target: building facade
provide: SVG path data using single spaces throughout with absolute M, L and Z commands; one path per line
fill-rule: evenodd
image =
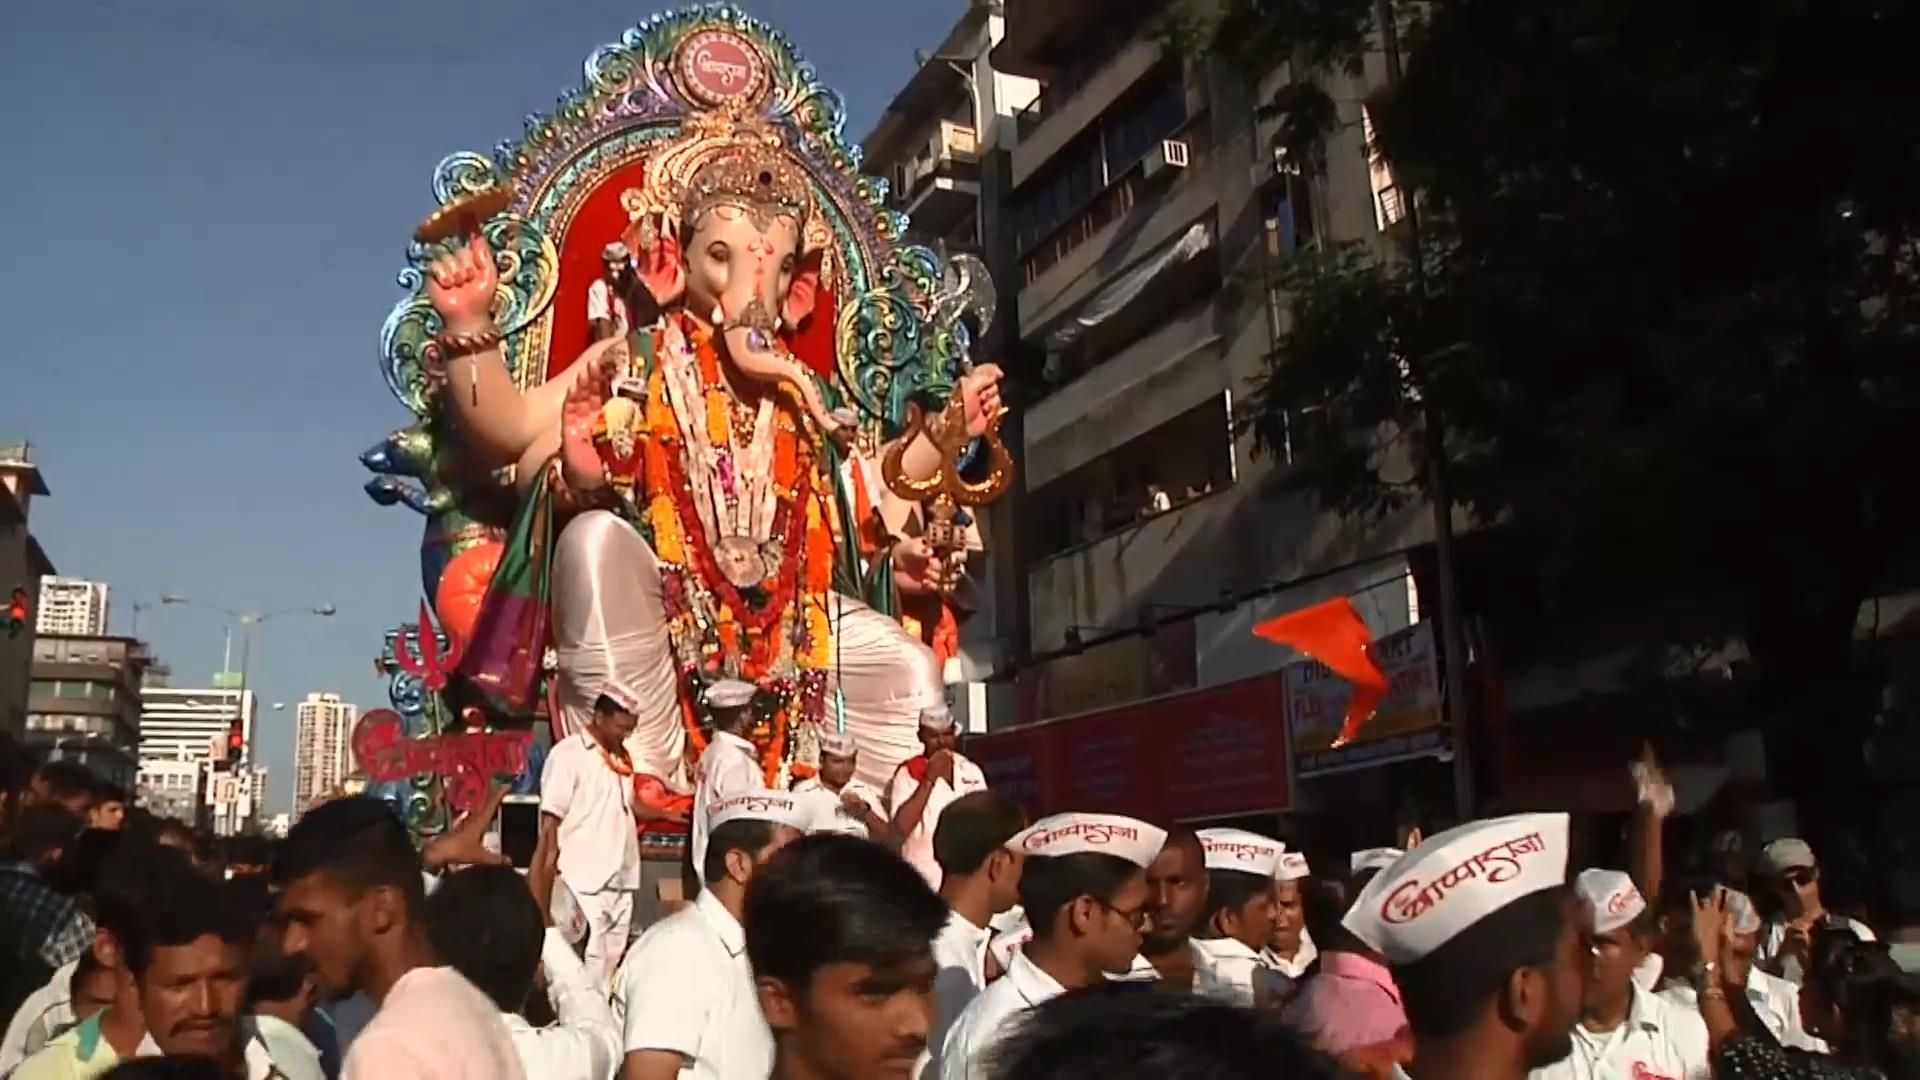
M 49 489 L 31 458 L 30 447 L 24 443 L 0 444 L 0 620 L 11 622 L 9 611 L 18 600 L 27 616 L 21 627 L 0 626 L 0 733 L 20 739 L 25 737 L 36 631 L 32 613 L 38 609 L 40 579 L 55 572 L 53 564 L 31 530 L 29 516 L 34 497 L 49 495 Z
M 25 737 L 27 746 L 47 759 L 78 760 L 106 781 L 128 789 L 136 783 L 143 700 L 142 677 L 150 656 L 144 643 L 127 637 L 41 634 L 35 638 Z
M 39 604 L 36 614 L 36 629 L 39 634 L 74 635 L 102 635 L 107 633 L 109 590 L 108 583 L 48 575 L 41 578 Z
M 213 762 L 228 760 L 231 734 L 238 728 L 243 748 L 251 748 L 257 702 L 250 691 L 216 688 L 184 688 L 148 685 L 143 691 L 139 756 L 139 800 L 154 812 L 197 825 L 212 826 L 215 815 L 210 786 Z
M 1414 678 L 1434 662 L 1430 632 L 1415 630 L 1431 532 L 1423 506 L 1380 521 L 1351 521 L 1286 488 L 1287 473 L 1334 433 L 1326 415 L 1300 410 L 1299 437 L 1260 455 L 1234 418 L 1283 334 L 1287 299 L 1275 283 L 1289 261 L 1331 243 L 1357 241 L 1391 254 L 1403 208 L 1368 138 L 1364 101 L 1385 83 L 1384 60 L 1326 79 L 1339 113 L 1320 160 L 1305 169 L 1274 154 L 1274 122 L 1257 115 L 1285 71 L 1246 71 L 1217 58 L 1172 55 L 1157 33 L 1167 0 L 1007 0 L 974 4 L 901 92 L 866 143 L 865 169 L 889 180 L 895 207 L 914 216 L 908 235 L 938 248 L 978 251 L 996 276 L 999 314 L 975 356 L 1003 363 L 1012 413 L 1002 430 L 1021 468 L 1020 488 L 987 516 L 991 617 L 967 624 L 970 666 L 970 728 L 997 732 L 1114 710 L 1156 708 L 1167 715 L 1116 717 L 1112 736 L 1192 719 L 1183 710 L 1272 710 L 1254 719 L 1272 730 L 1289 731 L 1289 713 L 1325 704 L 1279 673 L 1301 665 L 1299 654 L 1253 637 L 1255 623 L 1337 596 L 1349 597 L 1376 639 L 1402 633 Z M 1260 810 L 1312 802 L 1312 773 L 1351 767 L 1308 751 L 1296 733 L 1280 753 L 1312 764 L 1262 769 Z M 1372 761 L 1421 761 L 1442 788 L 1451 783 L 1444 734 L 1371 749 Z M 1219 763 L 1197 748 L 1191 778 L 1163 759 L 1150 761 L 1142 785 L 1202 784 Z M 1006 774 L 1049 771 L 1042 752 L 1015 753 Z M 1376 769 L 1343 785 L 1375 795 L 1396 783 Z M 971 115 L 977 127 L 971 142 L 956 126 Z M 1434 728 L 1438 711 L 1422 706 L 1416 714 Z
M 1015 268 L 1005 218 L 1010 156 L 1017 142 L 1015 119 L 1042 92 L 1038 81 L 995 70 L 990 53 L 1006 34 L 1005 10 L 999 0 L 972 0 L 932 51 L 917 53 L 918 69 L 890 102 L 863 143 L 862 170 L 887 182 L 887 206 L 909 216 L 908 242 L 927 246 L 948 256 L 967 255 L 980 259 L 1000 285 Z M 1017 576 L 1005 572 L 1017 556 L 1016 499 L 1006 498 L 986 509 L 977 523 L 988 555 L 971 566 L 959 599 L 969 614 L 961 627 L 960 655 L 947 671 L 957 714 L 971 731 L 986 729 L 991 677 L 1012 659 L 1020 604 Z M 974 325 L 971 352 L 975 361 L 1004 363 L 1016 341 L 1004 290 L 988 325 Z M 1018 411 L 1008 417 L 1001 436 L 1017 446 Z
M 357 706 L 342 701 L 338 694 L 314 692 L 297 705 L 293 815 L 296 820 L 311 806 L 327 798 L 346 778 L 353 768 L 350 747 L 351 732 L 358 715 Z

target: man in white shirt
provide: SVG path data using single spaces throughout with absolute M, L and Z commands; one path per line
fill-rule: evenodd
M 627 297 L 631 294 L 635 281 L 631 254 L 625 243 L 613 242 L 603 248 L 603 275 L 590 285 L 587 300 L 587 313 L 591 340 L 596 342 L 611 337 L 624 336 L 632 329 L 630 312 Z
M 1018 892 L 1035 935 L 1012 959 L 1008 972 L 973 999 L 950 1027 L 930 1072 L 945 1080 L 971 1080 L 987 1076 L 992 1051 L 1019 1014 L 1069 990 L 1099 985 L 1110 975 L 1127 973 L 1139 949 L 1150 903 L 1144 873 L 1165 842 L 1165 831 L 1146 823 L 1117 815 L 1068 813 L 1045 818 L 1014 837 L 1006 846 L 1026 857 Z
M 717 802 L 712 809 L 704 869 L 706 885 L 694 903 L 647 929 L 624 960 L 616 977 L 615 1011 L 623 1030 L 622 1080 L 671 1080 L 676 1077 L 712 1080 L 768 1076 L 774 1057 L 773 1037 L 761 1013 L 741 922 L 747 888 L 758 867 L 811 826 L 816 808 L 815 800 L 788 792 L 763 790 Z
M 1305 856 L 1297 852 L 1283 851 L 1277 864 L 1274 888 L 1274 927 L 1265 956 L 1266 963 L 1290 980 L 1299 980 L 1318 957 L 1318 950 L 1306 926 L 1302 886 L 1311 873 Z
M 880 792 L 855 777 L 857 762 L 857 744 L 849 732 L 825 731 L 819 737 L 820 752 L 818 774 L 793 785 L 794 792 L 819 792 L 829 797 L 821 800 L 822 815 L 812 832 L 838 832 L 870 839 L 887 845 L 892 839 L 892 829 L 879 809 L 883 800 Z
M 556 875 L 569 886 L 589 924 L 585 966 L 595 986 L 606 987 L 627 945 L 640 876 L 640 863 L 634 807 L 634 769 L 624 741 L 634 729 L 639 702 L 620 684 L 610 679 L 602 688 L 585 729 L 557 742 L 548 753 L 541 777 L 539 836 L 528 879 L 536 895 L 551 897 Z
M 700 758 L 692 817 L 690 843 L 693 869 L 704 885 L 712 808 L 721 802 L 765 788 L 765 779 L 756 748 L 747 736 L 753 727 L 752 704 L 757 688 L 740 680 L 719 680 L 708 687 L 702 697 L 712 721 L 713 735 Z
M 436 953 L 498 1006 L 526 1076 L 610 1080 L 619 1064 L 619 1034 L 604 992 L 554 924 L 549 904 L 539 903 L 527 880 L 510 867 L 469 867 L 444 876 L 427 902 L 427 917 Z M 556 1023 L 536 1029 L 523 1017 L 524 1008 L 534 988 L 536 971 L 543 973 Z
M 1274 971 L 1263 953 L 1272 937 L 1275 920 L 1274 884 L 1284 846 L 1278 841 L 1240 829 L 1214 828 L 1199 830 L 1208 877 L 1208 909 L 1194 942 L 1199 954 L 1193 990 L 1233 1004 L 1249 1006 L 1256 1004 L 1259 986 L 1265 982 L 1263 975 Z
M 1389 963 L 1416 1047 L 1404 1073 L 1416 1080 L 1519 1080 L 1568 1056 L 1591 961 L 1581 905 L 1565 887 L 1569 826 L 1567 814 L 1525 814 L 1471 822 L 1427 838 L 1369 880 L 1342 919 L 1342 926 Z
M 1016 905 L 1024 857 L 1007 845 L 1027 824 L 1020 808 L 992 791 L 980 791 L 958 798 L 943 812 L 934 840 L 935 855 L 943 874 L 939 894 L 949 909 L 932 947 L 936 965 L 934 1017 L 928 1045 L 938 1048 L 955 1019 L 989 983 L 988 947 L 993 917 Z
M 347 1048 L 341 1080 L 453 1080 L 480 1075 L 514 1080 L 525 1075 L 499 1009 L 457 972 L 439 964 L 425 926 L 422 863 L 404 826 L 382 800 L 351 796 L 312 807 L 290 831 L 273 864 L 279 911 L 285 922 L 282 945 L 289 956 L 308 956 L 321 992 L 336 1000 L 363 992 L 379 1009 Z
M 894 833 L 902 839 L 902 855 L 937 889 L 941 873 L 933 852 L 933 838 L 941 813 L 956 797 L 988 788 L 983 770 L 959 752 L 958 726 L 950 711 L 943 707 L 922 711 L 919 720 L 919 736 L 924 753 L 901 764 L 889 781 L 886 802 Z
M 1564 1061 L 1531 1071 L 1529 1080 L 1593 1080 L 1604 1077 L 1675 1080 L 1709 1080 L 1711 1073 L 1707 1027 L 1699 1014 L 1638 987 L 1633 975 L 1646 953 L 1647 904 L 1629 875 L 1619 871 L 1590 868 L 1576 877 L 1575 891 L 1582 899 L 1592 945 L 1592 973 L 1584 993 L 1581 1020 L 1572 1030 L 1572 1052 Z
M 746 947 L 757 985 L 760 1008 L 775 1038 L 772 1080 L 912 1077 L 927 1044 L 935 966 L 929 945 L 948 913 L 917 872 L 885 848 L 842 834 L 819 834 L 795 840 L 755 873 L 745 906 Z
M 1767 973 L 1797 984 L 1803 980 L 1814 934 L 1821 929 L 1836 928 L 1849 930 L 1862 941 L 1876 941 L 1874 933 L 1863 923 L 1828 911 L 1822 897 L 1820 867 L 1809 844 L 1798 838 L 1789 837 L 1772 841 L 1759 852 L 1759 871 L 1785 915 L 1768 921 L 1758 942 L 1757 964 Z

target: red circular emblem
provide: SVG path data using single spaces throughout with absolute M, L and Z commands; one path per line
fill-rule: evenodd
M 690 36 L 679 48 L 675 69 L 681 88 L 698 103 L 710 106 L 750 103 L 764 91 L 767 80 L 766 68 L 757 51 L 739 35 L 726 30 L 705 30 Z

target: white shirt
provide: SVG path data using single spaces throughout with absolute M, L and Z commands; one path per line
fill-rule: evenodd
M 71 979 L 79 961 L 72 961 L 57 969 L 45 985 L 32 993 L 22 1002 L 6 1028 L 4 1039 L 0 1044 L 0 1077 L 4 1076 L 27 1057 L 39 1051 L 56 1034 L 72 1024 L 74 1019 L 70 997 Z
M 558 817 L 558 868 L 561 876 L 577 895 L 586 895 L 608 890 L 637 890 L 640 881 L 639 852 L 632 802 L 634 796 L 631 778 L 616 773 L 591 735 L 582 731 L 555 744 L 545 762 L 541 783 L 541 811 Z
M 1233 1004 L 1247 1006 L 1255 1005 L 1255 971 L 1262 969 L 1270 969 L 1263 950 L 1256 950 L 1235 939 L 1234 938 L 1193 939 L 1196 963 L 1194 989 L 1196 993 Z
M 833 797 L 831 801 L 823 800 L 820 814 L 810 831 L 820 833 L 836 833 L 868 838 L 870 834 L 867 823 L 840 805 L 839 799 L 850 792 L 860 798 L 875 815 L 884 816 L 879 793 L 857 778 L 850 779 L 839 792 L 833 792 L 817 777 L 810 777 L 794 785 L 794 793 L 824 792 Z
M 604 320 L 612 322 L 620 334 L 625 335 L 630 329 L 630 317 L 625 299 L 613 293 L 605 277 L 591 283 L 587 299 L 587 321 Z
M 935 781 L 918 824 L 903 840 L 901 853 L 937 890 L 942 876 L 933 852 L 933 836 L 940 816 L 946 806 L 963 795 L 988 789 L 984 772 L 969 759 L 955 751 L 952 784 L 944 779 Z M 907 763 L 902 763 L 888 783 L 886 803 L 890 820 L 914 795 L 921 784 L 909 774 Z
M 1270 948 L 1262 950 L 1262 957 L 1266 965 L 1294 980 L 1301 979 L 1309 966 L 1318 958 L 1318 951 L 1308 931 L 1302 928 L 1299 945 L 1292 958 L 1283 958 Z
M 691 852 L 693 868 L 704 886 L 704 865 L 709 831 L 708 818 L 709 807 L 728 798 L 765 788 L 764 775 L 756 758 L 753 744 L 745 738 L 726 732 L 717 732 L 701 756 L 691 823 Z
M 950 911 L 947 921 L 933 943 L 933 955 L 937 970 L 935 981 L 935 1012 L 928 1038 L 929 1048 L 940 1048 L 947 1032 L 965 1009 L 987 986 L 986 959 L 991 930 L 975 925 L 956 912 Z
M 1697 1012 L 1635 986 L 1627 1020 L 1609 1033 L 1592 1034 L 1579 1024 L 1572 1029 L 1572 1053 L 1559 1063 L 1530 1071 L 1528 1080 L 1709 1080 L 1711 1073 L 1707 1027 Z
M 1745 997 L 1761 1022 L 1782 1046 L 1822 1053 L 1828 1052 L 1827 1044 L 1805 1030 L 1798 1007 L 1798 988 L 1793 984 L 1755 968 L 1750 968 L 1745 987 Z M 1672 1003 L 1697 1012 L 1698 1006 L 1696 990 L 1685 981 L 1674 981 L 1658 992 L 1658 996 Z
M 648 928 L 623 961 L 615 979 L 615 1011 L 623 1023 L 623 1053 L 653 1050 L 677 1053 L 683 1058 L 679 1077 L 724 1080 L 767 1077 L 773 1065 L 773 1038 L 760 1012 L 741 925 L 711 891 L 703 891 L 693 904 Z
M 1759 942 L 1754 963 L 1772 968 L 1784 942 L 1788 925 L 1780 921 L 1769 921 Z M 1851 930 L 1862 942 L 1877 941 L 1873 931 L 1864 924 L 1850 918 L 1829 914 L 1824 925 L 1840 927 Z M 1804 975 L 1799 961 L 1795 958 L 1781 958 L 1779 964 L 1781 971 L 1781 977 L 1792 983 L 1797 984 L 1803 981 Z
M 608 1002 L 594 988 L 583 963 L 556 928 L 546 929 L 540 959 L 547 979 L 547 991 L 557 1019 L 553 1025 L 537 1029 L 517 1013 L 502 1016 L 528 1078 L 551 1077 L 573 1080 L 611 1080 L 621 1061 L 619 1030 Z
M 1021 1013 L 1065 992 L 1064 987 L 1036 965 L 1023 952 L 1014 956 L 1008 972 L 976 996 L 952 1024 L 927 1075 L 936 1075 L 941 1080 L 980 1080 L 987 1076 L 986 1056 L 1005 1032 L 1009 1020 Z
M 468 1080 L 479 1077 L 519 1080 L 525 1076 L 507 1029 L 496 1006 L 451 967 L 414 968 L 396 981 L 365 1028 L 354 1038 L 342 1065 L 341 1080 Z

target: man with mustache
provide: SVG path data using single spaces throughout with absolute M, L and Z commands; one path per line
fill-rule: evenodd
M 745 936 L 761 1011 L 774 1036 L 773 1080 L 912 1078 L 926 1045 L 933 1015 L 935 965 L 932 942 L 948 919 L 948 909 L 915 869 L 883 847 L 846 835 L 818 834 L 797 840 L 772 857 L 752 878 L 745 900 Z

